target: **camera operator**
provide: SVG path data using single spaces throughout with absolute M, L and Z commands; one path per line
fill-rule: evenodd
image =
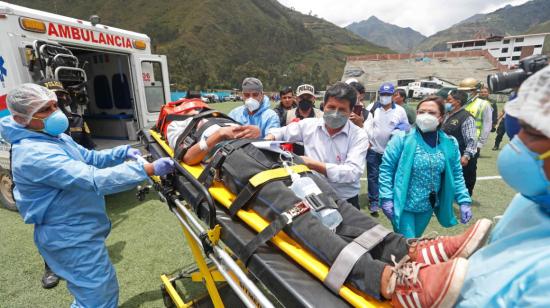
M 516 99 L 519 86 L 529 77 L 538 71 L 544 68 L 548 65 L 548 55 L 534 55 L 522 59 L 517 66 L 515 70 L 508 72 L 504 72 L 491 75 L 488 75 L 487 80 L 488 89 L 493 93 L 509 89 L 513 89 L 508 102 L 511 103 Z M 503 121 L 506 132 L 510 140 L 520 131 L 520 125 L 518 119 L 506 113 Z
M 508 206 L 504 214 L 490 234 L 488 245 L 481 249 L 470 258 L 465 281 L 456 307 L 547 307 L 550 287 L 550 250 L 547 245 L 550 239 L 550 126 L 550 67 L 545 67 L 522 84 L 523 79 L 515 79 L 505 87 L 521 85 L 517 99 L 509 102 L 504 107 L 507 114 L 514 116 L 520 121 L 521 130 L 503 149 L 498 156 L 497 165 L 503 180 L 518 193 Z M 530 76 L 534 71 L 525 71 Z

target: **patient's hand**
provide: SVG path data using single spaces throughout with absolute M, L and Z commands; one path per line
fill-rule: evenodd
M 235 128 L 237 132 L 235 138 L 238 139 L 256 139 L 260 137 L 261 133 L 259 127 L 252 125 L 242 125 L 244 126 L 235 127 Z
M 218 131 L 221 137 L 225 140 L 229 140 L 236 139 L 239 132 L 239 131 L 236 130 L 237 126 L 227 126 L 219 129 L 219 131 Z

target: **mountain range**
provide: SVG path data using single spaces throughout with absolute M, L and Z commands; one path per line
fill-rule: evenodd
M 95 14 L 99 15 L 103 24 L 148 34 L 151 38 L 153 53 L 167 54 L 171 81 L 177 89 L 230 88 L 239 88 L 243 77 L 256 76 L 262 80 L 266 89 L 276 90 L 284 86 L 294 86 L 306 82 L 314 84 L 318 89 L 322 89 L 328 84 L 340 79 L 347 56 L 380 53 L 445 50 L 447 41 L 495 35 L 512 35 L 550 31 L 550 0 L 533 0 L 518 6 L 507 6 L 490 13 L 474 15 L 427 38 L 411 28 L 403 28 L 384 22 L 373 16 L 366 20 L 350 24 L 347 28 L 341 28 L 321 18 L 304 14 L 282 5 L 276 0 L 158 0 L 152 5 L 150 0 L 14 0 L 8 1 L 15 4 L 85 20 Z M 544 52 L 550 54 L 550 36 L 547 36 Z
M 446 42 L 455 40 L 472 39 L 479 37 L 486 37 L 492 35 L 515 35 L 529 33 L 536 33 L 544 28 L 534 31 L 540 25 L 546 22 L 550 21 L 550 0 L 533 0 L 518 6 L 508 5 L 491 13 L 474 15 L 454 25 L 449 28 L 438 32 L 422 41 L 415 49 L 417 51 L 439 51 L 446 50 Z
M 148 0 L 54 0 L 15 0 L 10 3 L 86 20 L 93 14 L 99 15 L 103 24 L 148 34 L 152 38 L 153 53 L 167 54 L 171 81 L 178 88 L 239 88 L 244 77 L 255 76 L 261 79 L 267 89 L 276 90 L 283 86 L 296 86 L 307 81 L 319 88 L 340 79 L 347 55 L 393 52 L 389 49 L 373 44 L 349 31 L 317 17 L 303 14 L 282 5 L 276 0 L 161 0 L 152 2 Z
M 354 22 L 345 28 L 376 44 L 387 47 L 398 52 L 425 51 L 442 51 L 447 49 L 446 42 L 456 40 L 472 39 L 494 35 L 514 35 L 532 33 L 550 32 L 550 0 L 532 0 L 521 5 L 515 6 L 508 5 L 493 12 L 485 14 L 476 14 L 448 28 L 427 37 L 410 28 L 404 28 L 384 22 L 374 16 L 360 22 Z M 547 36 L 543 53 L 550 53 L 550 36 Z
M 427 38 L 420 33 L 410 28 L 411 27 L 403 28 L 383 21 L 372 15 L 371 17 L 360 22 L 355 22 L 347 26 L 345 28 L 364 38 L 379 45 L 387 47 L 395 51 L 402 52 L 407 52 L 414 49 L 421 41 Z

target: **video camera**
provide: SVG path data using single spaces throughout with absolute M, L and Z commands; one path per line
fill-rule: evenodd
M 487 85 L 492 93 L 515 87 L 519 87 L 524 80 L 541 69 L 548 65 L 548 56 L 544 55 L 533 55 L 523 59 L 519 62 L 518 69 L 508 72 L 503 72 L 487 76 Z

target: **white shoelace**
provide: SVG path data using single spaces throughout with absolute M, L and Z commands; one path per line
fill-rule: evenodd
M 398 262 L 397 263 L 394 255 L 391 256 L 394 265 L 388 286 L 387 291 L 389 294 L 393 294 L 397 285 L 404 286 L 414 286 L 418 284 L 422 287 L 418 278 L 418 274 L 422 264 L 414 262 L 408 262 L 410 257 L 407 255 Z

